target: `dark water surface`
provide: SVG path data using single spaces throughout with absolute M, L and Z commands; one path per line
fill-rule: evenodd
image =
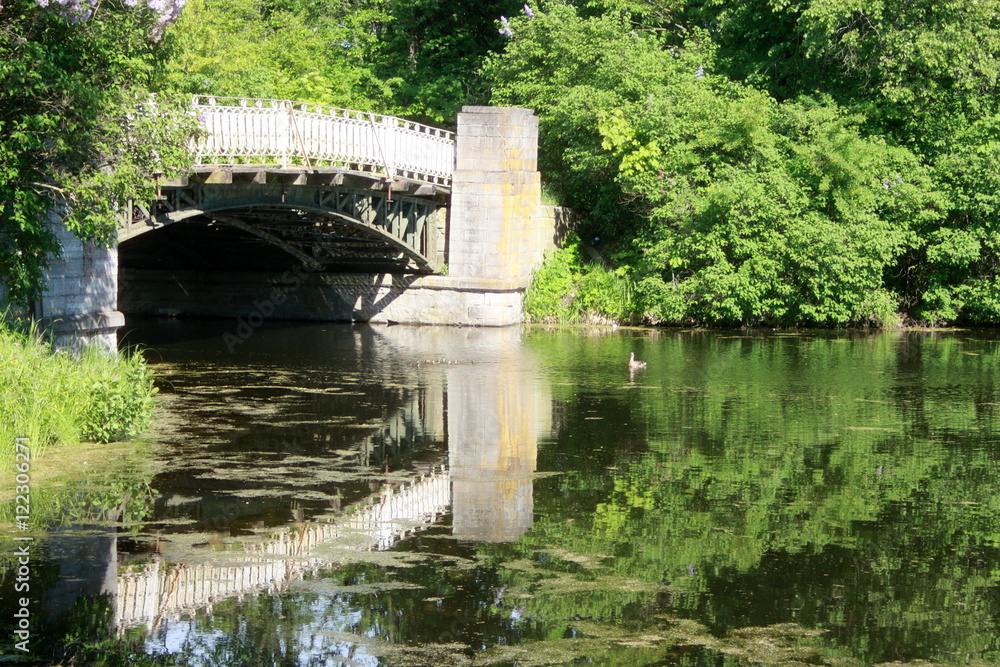
M 68 650 L 130 664 L 253 665 L 718 665 L 755 664 L 1000 663 L 1000 339 L 995 332 L 758 334 L 562 328 L 491 329 L 267 324 L 229 352 L 223 338 L 233 324 L 162 320 L 139 323 L 127 341 L 145 345 L 161 382 L 158 417 L 147 439 L 150 465 L 135 466 L 99 488 L 52 492 L 56 509 L 77 517 L 38 536 L 34 569 L 51 655 Z M 631 350 L 649 367 L 631 374 L 626 364 Z

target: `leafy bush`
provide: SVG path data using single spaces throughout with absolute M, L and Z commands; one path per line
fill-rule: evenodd
M 624 268 L 610 269 L 599 262 L 586 263 L 583 258 L 583 247 L 578 238 L 570 238 L 564 247 L 559 249 L 535 272 L 533 280 L 525 295 L 525 311 L 530 321 L 560 323 L 624 321 L 633 318 L 636 308 L 633 280 Z
M 119 357 L 94 348 L 85 348 L 79 356 L 54 350 L 33 333 L 18 333 L 6 327 L 0 327 L 0 448 L 12 450 L 16 438 L 28 438 L 35 456 L 51 445 L 71 444 L 83 440 L 107 442 L 139 433 L 147 425 L 152 409 L 153 386 L 151 374 L 140 356 Z
M 625 268 L 610 269 L 599 263 L 593 263 L 586 266 L 578 282 L 578 291 L 575 302 L 578 311 L 584 319 L 610 320 L 621 322 L 631 318 L 635 310 L 633 281 Z
M 571 242 L 559 249 L 535 271 L 532 281 L 525 294 L 524 301 L 524 310 L 530 320 L 536 322 L 565 322 L 574 321 L 574 315 L 571 307 L 581 261 L 578 242 Z
M 152 397 L 156 391 L 151 374 L 141 357 L 133 355 L 112 364 L 98 362 L 91 367 L 93 375 L 90 398 L 83 411 L 81 426 L 81 438 L 98 442 L 109 442 L 140 433 L 147 425 L 152 411 Z M 105 356 L 100 353 L 91 356 Z

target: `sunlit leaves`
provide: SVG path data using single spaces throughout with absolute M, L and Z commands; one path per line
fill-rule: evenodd
M 895 0 L 811 0 L 798 3 L 771 2 L 777 9 L 800 11 L 798 24 L 809 55 L 830 57 L 849 73 L 862 75 L 880 87 L 888 99 L 898 102 L 912 102 L 936 96 L 942 88 L 987 92 L 996 88 L 1000 72 L 996 56 L 1000 41 L 999 4 L 993 0 L 972 2 L 967 0 L 924 0 L 914 3 Z
M 650 321 L 693 321 L 714 324 L 783 324 L 896 323 L 901 302 L 914 303 L 912 294 L 914 270 L 901 268 L 923 252 L 927 234 L 947 219 L 951 194 L 941 187 L 926 158 L 892 139 L 869 134 L 872 127 L 893 117 L 892 97 L 883 90 L 888 115 L 878 118 L 879 109 L 845 97 L 843 84 L 829 87 L 845 104 L 813 91 L 785 100 L 725 76 L 760 56 L 756 52 L 734 53 L 739 44 L 730 41 L 753 11 L 695 2 L 652 7 L 598 2 L 587 5 L 598 14 L 588 16 L 565 5 L 547 5 L 536 20 L 513 22 L 515 35 L 502 58 L 489 62 L 496 102 L 533 107 L 541 115 L 543 166 L 565 202 L 586 215 L 594 234 L 614 244 L 619 260 L 636 273 L 636 296 Z M 820 19 L 877 22 L 875 18 L 818 2 L 770 3 L 768 11 L 784 17 L 812 36 L 797 55 L 806 71 L 831 55 L 821 38 Z M 976 246 L 948 247 L 952 260 L 970 261 Z M 645 27 L 662 9 L 676 19 L 655 30 Z M 700 31 L 692 21 L 714 15 L 720 30 Z M 928 24 L 951 20 L 936 9 L 928 14 Z M 807 81 L 790 72 L 783 86 Z M 862 64 L 842 65 L 854 77 Z M 980 203 L 986 188 L 971 187 Z M 845 34 L 838 48 L 845 49 L 852 38 Z M 754 39 L 780 39 L 767 31 Z
M 518 11 L 524 5 L 516 0 L 473 0 L 459 3 L 436 0 L 404 0 L 386 4 L 372 0 L 284 0 L 266 5 L 242 0 L 220 4 L 193 0 L 169 37 L 175 53 L 167 69 L 168 80 L 191 92 L 254 97 L 279 97 L 406 116 L 450 125 L 462 104 L 485 101 L 486 91 L 477 69 L 487 50 L 502 48 L 503 40 L 494 27 L 500 15 Z
M 152 104 L 147 85 L 156 63 L 158 48 L 152 37 L 156 16 L 112 2 L 100 5 L 86 20 L 70 22 L 58 13 L 23 0 L 0 5 L 0 143 L 0 280 L 10 297 L 24 300 L 36 295 L 48 256 L 58 249 L 49 226 L 50 214 L 62 217 L 67 226 L 82 238 L 107 243 L 114 237 L 116 208 L 130 197 L 149 199 L 156 193 L 151 177 L 157 173 L 168 174 L 191 163 L 185 147 L 194 122 L 165 97 Z

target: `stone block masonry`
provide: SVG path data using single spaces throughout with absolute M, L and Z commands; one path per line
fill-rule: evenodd
M 530 109 L 466 106 L 459 115 L 456 137 L 456 169 L 453 175 L 447 251 L 449 277 L 504 281 L 522 291 L 530 280 L 531 273 L 549 247 L 540 243 L 546 223 L 541 215 L 541 184 L 537 167 L 538 119 Z
M 116 331 L 125 321 L 117 306 L 118 278 L 118 248 L 103 248 L 82 241 L 66 228 L 57 213 L 52 212 L 49 221 L 62 249 L 61 255 L 51 259 L 45 275 L 46 288 L 40 300 L 36 302 L 34 316 L 41 326 L 51 335 L 56 346 L 75 348 L 83 344 L 94 344 L 110 351 L 116 349 Z

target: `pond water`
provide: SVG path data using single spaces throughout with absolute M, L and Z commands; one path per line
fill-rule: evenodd
M 108 664 L 261 665 L 648 665 L 1000 663 L 1000 337 L 994 332 L 762 333 L 593 328 L 471 328 L 266 324 L 234 346 L 231 323 L 154 320 L 134 325 L 126 341 L 144 345 L 160 381 L 157 416 L 141 450 L 102 481 L 33 491 L 55 518 L 33 546 L 32 582 L 39 597 L 32 649 L 51 660 L 97 655 Z M 12 575 L 3 577 L 4 623 L 9 625 Z M 649 365 L 633 373 L 627 366 L 630 351 Z

